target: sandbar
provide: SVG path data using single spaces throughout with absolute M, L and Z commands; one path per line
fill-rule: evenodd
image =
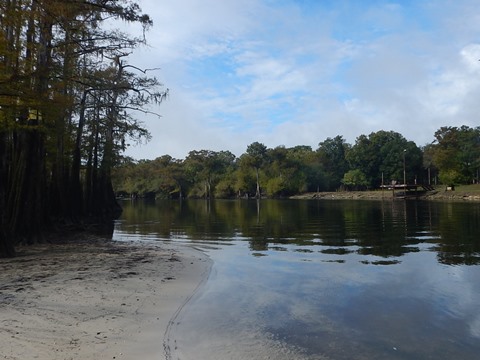
M 206 280 L 212 266 L 211 261 L 205 253 L 189 245 L 171 242 L 139 243 L 110 241 L 90 236 L 53 244 L 37 245 L 19 248 L 17 257 L 12 259 L 0 259 L 0 346 L 2 359 L 78 360 L 89 359 L 170 359 L 170 347 L 174 340 L 170 338 L 170 329 L 180 311 Z

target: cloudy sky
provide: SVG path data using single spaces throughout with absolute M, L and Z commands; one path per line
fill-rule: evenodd
M 252 142 L 259 141 L 270 147 L 308 145 L 314 149 L 328 137 L 343 135 L 347 142 L 354 143 L 358 136 L 380 130 L 394 130 L 421 146 L 432 141 L 434 132 L 442 126 L 480 126 L 480 8 L 477 0 L 399 0 L 395 1 L 313 0 L 138 0 L 144 12 L 152 17 L 155 26 L 146 34 L 150 47 L 137 51 L 130 62 L 145 68 L 161 68 L 155 74 L 171 91 L 168 100 L 153 110 L 162 114 L 161 118 L 140 116 L 153 137 L 150 143 L 128 149 L 127 154 L 137 159 L 152 159 L 165 154 L 182 159 L 192 150 L 228 150 L 237 155 L 241 155 Z

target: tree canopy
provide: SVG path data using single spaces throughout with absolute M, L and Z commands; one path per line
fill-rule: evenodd
M 407 184 L 433 184 L 439 181 L 448 184 L 478 182 L 478 170 L 480 166 L 479 138 L 480 128 L 471 128 L 465 126 L 458 128 L 441 128 L 436 134 L 435 142 L 421 148 L 397 132 L 380 130 L 367 135 L 360 135 L 353 144 L 348 144 L 341 135 L 321 141 L 316 151 L 308 146 L 301 145 L 289 148 L 280 145 L 272 149 L 257 141 L 247 146 L 246 151 L 237 158 L 231 152 L 219 152 L 204 150 L 190 152 L 185 160 L 174 160 L 178 183 L 182 182 L 182 195 L 189 197 L 255 197 L 266 196 L 273 197 L 286 196 L 311 191 L 322 191 L 374 189 L 383 184 L 389 184 L 393 181 L 400 184 L 405 180 Z M 128 169 L 151 167 L 162 157 L 155 160 L 144 160 L 137 162 L 131 159 L 127 164 L 115 170 L 116 190 L 126 194 L 131 194 L 128 187 L 131 183 L 143 184 L 146 180 L 151 186 L 148 191 L 162 197 L 179 196 L 179 192 L 155 191 L 154 184 L 158 181 L 154 175 L 145 177 L 141 171 L 134 172 Z M 225 158 L 222 154 L 228 154 L 227 161 L 218 163 L 218 159 Z M 135 195 L 144 196 L 145 192 L 136 191 Z M 170 175 L 162 174 L 167 180 Z M 126 171 L 135 176 L 126 175 Z
M 162 101 L 166 93 L 159 81 L 127 62 L 133 50 L 146 42 L 142 35 L 135 38 L 111 27 L 114 20 L 139 23 L 145 30 L 153 24 L 148 15 L 142 13 L 138 4 L 128 0 L 93 0 L 89 1 L 67 0 L 0 0 L 0 255 L 14 255 L 14 245 L 20 242 L 32 243 L 42 240 L 42 232 L 58 223 L 81 223 L 88 219 L 102 222 L 119 212 L 111 183 L 111 170 L 126 146 L 128 138 L 137 139 L 150 136 L 135 116 L 135 112 L 146 112 L 145 107 L 148 103 Z

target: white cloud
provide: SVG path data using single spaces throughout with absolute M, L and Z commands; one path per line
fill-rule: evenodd
M 306 10 L 293 0 L 279 3 L 263 0 L 248 0 L 244 1 L 186 0 L 159 3 L 153 0 L 142 0 L 141 5 L 154 19 L 154 28 L 147 36 L 151 46 L 132 58 L 139 66 L 162 68 L 157 75 L 171 90 L 170 99 L 157 110 L 164 116 L 159 120 L 148 120 L 147 124 L 153 135 L 152 143 L 130 152 L 136 157 L 153 158 L 167 153 L 181 158 L 194 149 L 231 150 L 239 156 L 253 141 L 261 141 L 270 146 L 316 145 L 327 137 L 342 135 L 351 143 L 357 136 L 382 129 L 397 131 L 420 146 L 433 140 L 433 133 L 441 126 L 478 126 L 480 86 L 480 51 L 477 6 L 476 1 L 422 3 L 410 5 L 386 3 L 374 7 L 367 3 L 349 2 L 336 3 L 330 8 L 315 2 Z

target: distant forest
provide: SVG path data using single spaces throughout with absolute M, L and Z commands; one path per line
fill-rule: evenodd
M 461 127 L 442 127 L 434 133 L 434 143 L 421 147 L 396 132 L 383 130 L 358 137 L 354 144 L 348 144 L 341 135 L 320 142 L 317 149 L 305 146 L 267 148 L 263 143 L 255 142 L 247 146 L 246 151 L 238 158 L 228 151 L 194 150 L 183 160 L 175 159 L 168 155 L 161 156 L 153 160 L 136 161 L 130 158 L 124 158 L 113 171 L 112 182 L 118 196 L 176 198 L 180 197 L 207 198 L 260 197 L 282 197 L 305 192 L 376 189 L 383 184 L 397 183 L 438 185 L 443 184 L 451 185 L 478 183 L 480 163 L 480 128 Z

